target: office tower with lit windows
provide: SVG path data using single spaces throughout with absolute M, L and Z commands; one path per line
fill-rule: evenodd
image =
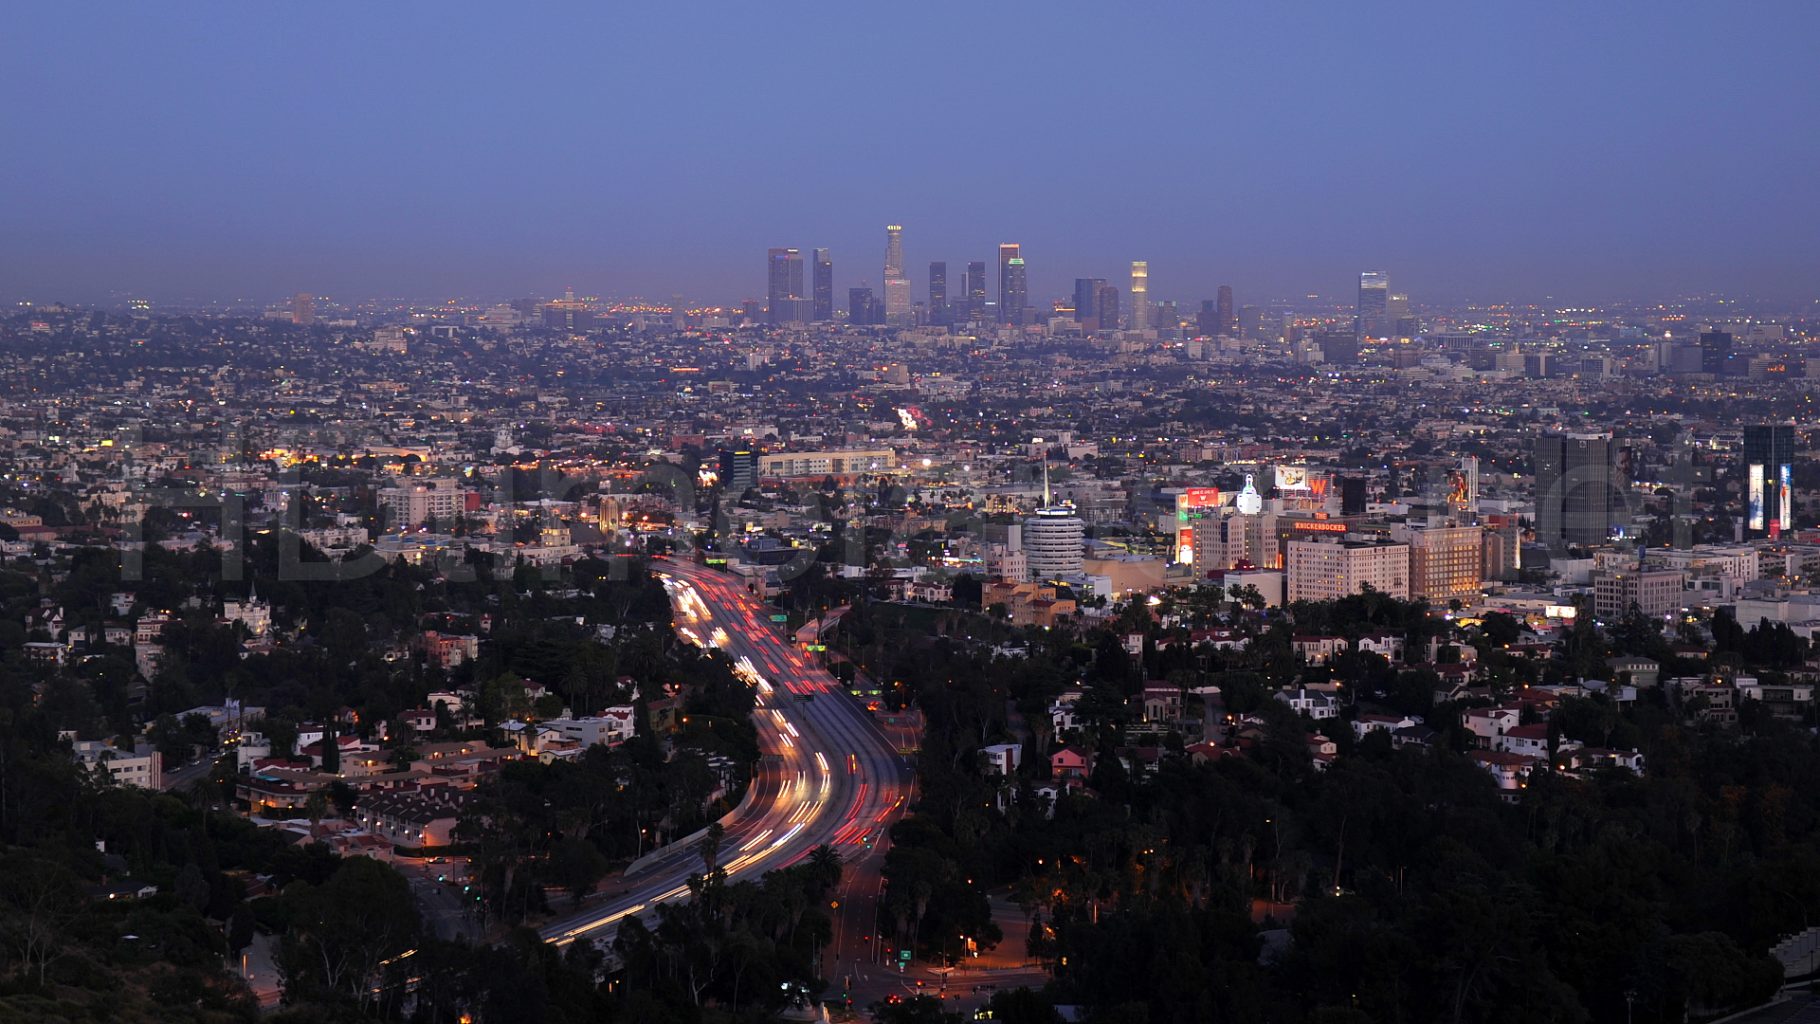
M 1361 337 L 1378 337 L 1387 333 L 1386 318 L 1389 294 L 1389 275 L 1379 270 L 1360 273 L 1355 322 L 1355 334 Z
M 1132 261 L 1130 273 L 1130 327 L 1134 330 L 1145 330 L 1151 326 L 1150 308 L 1148 298 L 1148 268 L 1147 261 Z
M 950 321 L 948 305 L 947 284 L 946 278 L 947 266 L 946 261 L 932 261 L 929 266 L 929 297 L 928 310 L 931 323 L 944 324 Z
M 969 261 L 965 272 L 966 306 L 969 318 L 977 318 L 983 313 L 987 300 L 987 286 L 986 263 L 982 261 Z
M 1216 314 L 1217 318 L 1217 334 L 1236 338 L 1238 334 L 1238 322 L 1235 314 L 1232 289 L 1229 285 L 1220 285 L 1217 292 Z
M 819 323 L 834 320 L 834 289 L 832 263 L 829 248 L 818 248 L 813 250 L 812 309 L 813 319 Z
M 1534 441 L 1535 529 L 1537 540 L 1552 552 L 1563 552 L 1571 545 L 1594 546 L 1609 541 L 1621 501 L 1614 463 L 1615 450 L 1609 434 L 1541 434 Z
M 887 225 L 887 249 L 884 268 L 884 305 L 886 322 L 896 326 L 909 325 L 911 316 L 911 283 L 904 270 L 902 242 L 902 227 L 898 225 Z
M 795 302 L 803 297 L 803 261 L 800 251 L 795 248 L 774 247 L 767 251 L 767 314 L 769 324 L 781 324 L 794 320 Z
M 1401 525 L 1392 529 L 1392 539 L 1408 545 L 1410 554 L 1410 597 L 1425 600 L 1432 606 L 1444 606 L 1455 600 L 1471 607 L 1483 597 L 1483 556 L 1484 532 L 1480 526 L 1443 525 L 1417 526 Z
M 312 294 L 304 293 L 298 293 L 292 297 L 291 306 L 291 320 L 292 324 L 307 326 L 315 323 L 315 298 Z
M 737 498 L 758 485 L 759 456 L 755 450 L 743 447 L 734 449 L 720 449 L 718 453 L 718 477 L 724 497 Z
M 673 330 L 681 331 L 687 327 L 687 308 L 685 298 L 680 295 L 673 295 L 671 301 L 671 326 Z
M 1004 243 L 999 246 L 1000 278 L 998 319 L 1001 323 L 1022 324 L 1027 303 L 1027 286 L 1025 266 L 1019 243 Z
M 1361 592 L 1366 585 L 1386 596 L 1402 600 L 1410 599 L 1410 550 L 1407 544 L 1378 540 L 1356 540 L 1343 537 L 1287 541 L 1285 563 L 1286 601 L 1331 601 Z
M 1745 524 L 1748 537 L 1778 536 L 1793 527 L 1792 475 L 1795 443 L 1794 427 L 1787 423 L 1745 425 L 1743 437 Z

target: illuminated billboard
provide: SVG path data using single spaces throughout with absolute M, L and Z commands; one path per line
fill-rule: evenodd
M 1748 513 L 1747 528 L 1754 531 L 1765 529 L 1765 466 L 1753 463 L 1748 468 Z
M 1787 464 L 1778 465 L 1778 524 L 1781 529 L 1789 529 L 1792 525 L 1792 467 Z
M 1278 466 L 1275 470 L 1275 486 L 1280 491 L 1294 491 L 1307 490 L 1309 486 L 1309 475 L 1306 466 Z

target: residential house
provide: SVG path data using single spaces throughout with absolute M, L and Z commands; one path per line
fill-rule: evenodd
M 1305 687 L 1299 687 L 1292 689 L 1286 689 L 1273 694 L 1274 699 L 1289 706 L 1293 710 L 1317 721 L 1338 717 L 1338 703 L 1332 694 Z
M 1475 746 L 1490 749 L 1497 749 L 1497 739 L 1507 731 L 1517 726 L 1520 720 L 1520 710 L 1514 706 L 1499 706 L 1487 708 L 1472 708 L 1462 713 L 1462 726 L 1475 737 Z
M 1015 775 L 1021 764 L 1022 745 L 1018 743 L 1001 743 L 982 748 L 980 752 L 983 770 L 987 773 L 1007 777 Z
M 1059 780 L 1080 782 L 1085 780 L 1091 770 L 1092 759 L 1090 755 L 1072 746 L 1065 745 L 1050 755 L 1051 772 L 1053 777 Z
M 1339 636 L 1317 635 L 1298 635 L 1293 637 L 1291 642 L 1294 653 L 1307 663 L 1313 665 L 1324 664 L 1334 657 L 1347 651 L 1349 646 L 1344 638 Z
M 1505 802 L 1515 803 L 1533 771 L 1546 765 L 1544 760 L 1533 756 L 1492 750 L 1475 750 L 1468 755 L 1479 767 L 1491 776 Z

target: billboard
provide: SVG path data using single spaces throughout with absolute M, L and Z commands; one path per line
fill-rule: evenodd
M 1754 531 L 1765 530 L 1765 468 L 1761 463 L 1748 465 L 1747 478 L 1747 528 Z
M 1777 521 L 1781 529 L 1789 529 L 1792 525 L 1792 466 L 1788 464 L 1778 466 L 1778 511 Z
M 1309 489 L 1309 475 L 1306 466 L 1278 466 L 1275 470 L 1275 486 L 1280 491 L 1297 491 Z

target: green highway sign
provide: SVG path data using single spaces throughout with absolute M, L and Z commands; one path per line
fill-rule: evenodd
M 787 623 L 789 616 L 783 613 L 779 613 L 770 615 L 770 621 L 776 623 Z

